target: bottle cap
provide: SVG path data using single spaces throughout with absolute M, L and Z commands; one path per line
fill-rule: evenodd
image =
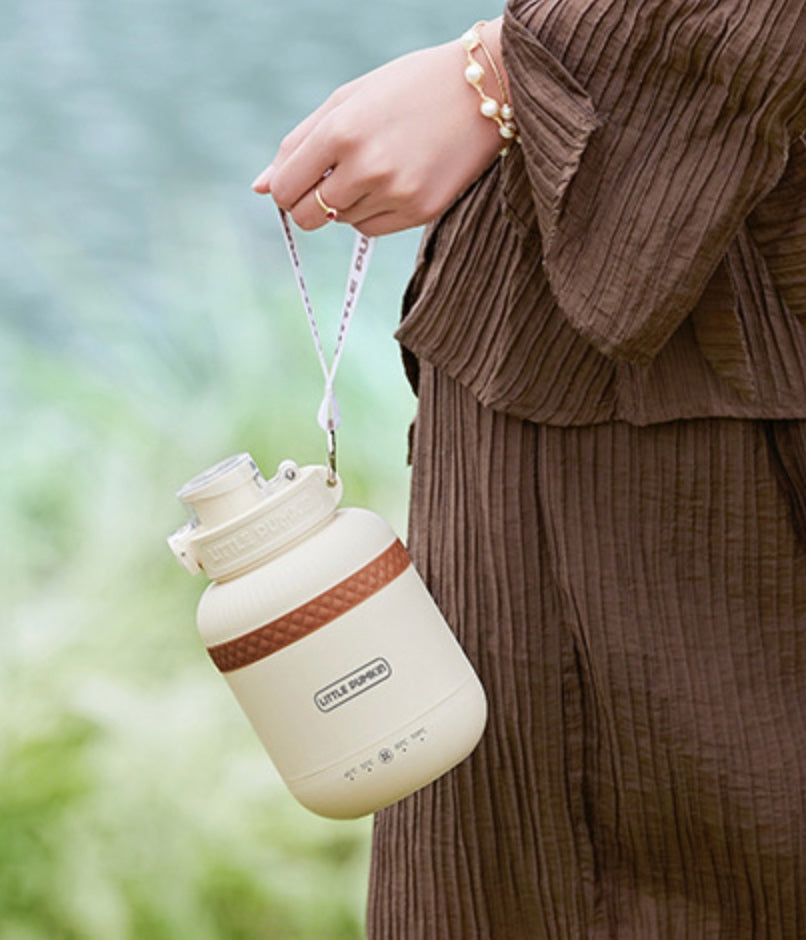
M 280 552 L 331 516 L 337 508 L 342 492 L 342 481 L 330 482 L 327 468 L 319 466 L 300 467 L 292 461 L 283 461 L 273 479 L 266 480 L 249 454 L 243 453 L 224 460 L 193 478 L 177 492 L 177 497 L 187 508 L 190 521 L 168 538 L 169 545 L 180 562 L 191 574 L 202 570 L 213 580 L 222 580 L 244 571 Z

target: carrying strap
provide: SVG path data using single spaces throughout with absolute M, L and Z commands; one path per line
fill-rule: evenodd
M 347 280 L 335 350 L 329 367 L 324 353 L 317 321 L 305 282 L 300 258 L 287 213 L 280 208 L 280 217 L 287 247 L 325 382 L 324 393 L 317 415 L 319 426 L 328 434 L 328 454 L 329 478 L 335 483 L 335 432 L 342 420 L 334 389 L 335 376 L 339 366 L 345 340 L 366 276 L 375 240 L 357 232 Z

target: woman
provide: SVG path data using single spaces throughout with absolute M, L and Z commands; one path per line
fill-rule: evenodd
M 510 0 L 503 18 L 478 27 L 477 36 L 408 55 L 340 89 L 286 138 L 272 164 L 254 183 L 309 230 L 336 218 L 371 236 L 429 222 L 398 333 L 420 401 L 414 433 L 410 547 L 418 566 L 482 676 L 491 704 L 490 723 L 480 748 L 452 774 L 376 817 L 368 930 L 374 940 L 577 938 L 806 937 L 806 355 L 806 4 L 790 0 Z M 518 139 L 501 136 L 511 100 Z M 495 114 L 478 110 L 488 97 L 504 107 Z

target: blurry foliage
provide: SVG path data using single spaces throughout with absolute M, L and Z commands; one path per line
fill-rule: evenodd
M 315 422 L 322 381 L 272 204 L 253 195 L 248 186 L 294 121 L 318 104 L 333 86 L 417 45 L 448 39 L 491 10 L 476 2 L 411 0 L 391 6 L 365 0 L 336 4 L 140 0 L 28 0 L 0 6 L 0 199 L 0 565 L 3 605 L 0 666 L 0 940 L 353 940 L 362 936 L 370 824 L 323 821 L 298 806 L 286 792 L 196 635 L 193 610 L 204 585 L 179 569 L 163 540 L 184 518 L 173 493 L 187 478 L 229 454 L 249 449 L 268 476 L 282 459 L 321 463 L 325 441 Z M 338 441 L 346 504 L 365 504 L 405 529 L 406 433 L 414 408 L 391 336 L 418 233 L 410 233 L 379 241 L 336 384 L 344 422 Z M 350 230 L 331 226 L 299 241 L 327 350 L 332 348 L 351 246 Z
M 316 819 L 289 805 L 262 773 L 262 794 L 225 772 L 223 785 L 206 777 L 205 794 L 192 784 L 192 769 L 159 753 L 151 763 L 118 752 L 145 748 L 143 740 L 129 740 L 125 748 L 115 738 L 124 728 L 106 727 L 75 715 L 53 715 L 49 725 L 3 744 L 4 773 L 0 782 L 0 895 L 3 899 L 2 938 L 65 938 L 114 937 L 171 938 L 250 938 L 355 937 L 360 935 L 361 883 L 365 876 L 365 824 L 342 827 Z M 197 744 L 194 754 L 215 780 L 219 772 Z M 207 807 L 207 798 L 222 801 L 216 807 Z M 151 728 L 151 735 L 163 734 L 158 725 Z
M 297 299 L 253 286 L 263 274 L 248 271 L 218 221 L 215 240 L 182 239 L 161 258 L 167 274 L 156 336 L 123 312 L 126 298 L 104 293 L 105 316 L 75 292 L 68 278 L 60 282 L 59 305 L 70 314 L 69 348 L 53 349 L 23 331 L 3 330 L 15 408 L 3 407 L 3 426 L 17 446 L 3 455 L 2 491 L 3 569 L 8 577 L 0 668 L 4 732 L 0 742 L 0 937 L 4 940 L 123 938 L 353 938 L 361 936 L 370 823 L 333 823 L 312 817 L 288 796 L 221 679 L 208 662 L 192 620 L 202 583 L 188 577 L 170 557 L 164 538 L 183 518 L 172 493 L 185 478 L 228 453 L 250 449 L 270 474 L 282 457 L 320 461 L 325 443 L 313 418 L 321 382 Z M 341 448 L 349 492 L 393 516 L 405 505 L 404 437 L 411 405 L 401 386 L 384 400 L 389 383 L 375 363 L 341 398 L 347 421 L 373 428 L 375 442 L 389 438 L 389 448 Z M 192 262 L 206 268 L 193 305 L 179 288 Z M 387 336 L 389 362 L 398 356 Z

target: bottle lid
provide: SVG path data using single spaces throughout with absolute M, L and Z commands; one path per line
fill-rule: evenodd
M 337 508 L 342 492 L 342 481 L 329 482 L 327 468 L 319 466 L 300 467 L 291 460 L 281 463 L 275 476 L 266 481 L 249 453 L 242 453 L 226 459 L 193 478 L 177 491 L 177 497 L 187 508 L 190 521 L 170 536 L 168 542 L 179 561 L 192 574 L 202 570 L 213 580 L 222 580 L 246 570 L 280 552 L 331 516 Z

